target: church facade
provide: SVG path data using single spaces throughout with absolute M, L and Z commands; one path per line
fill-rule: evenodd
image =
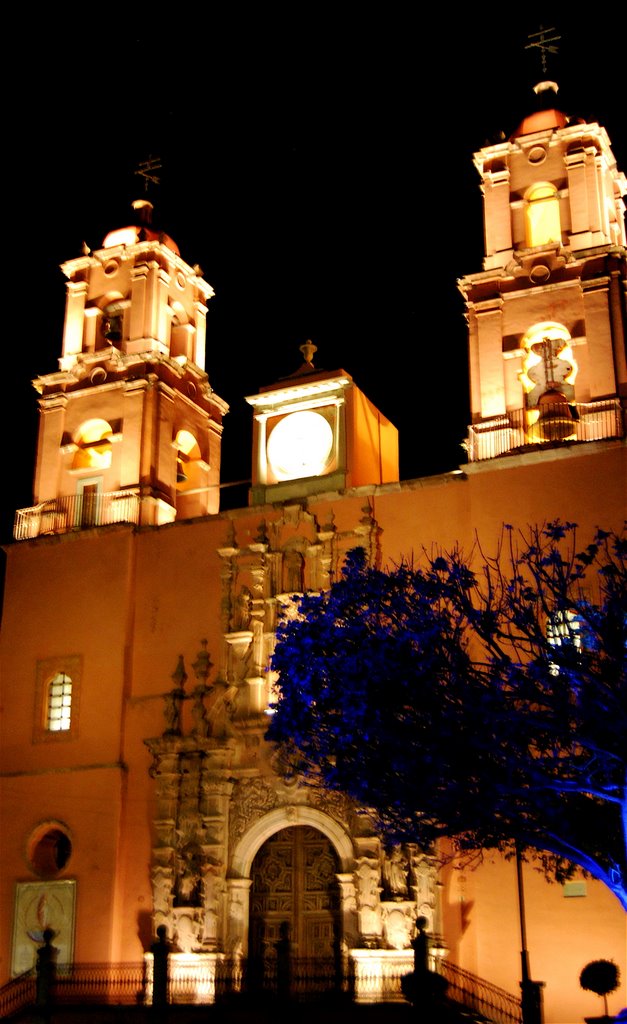
M 208 1000 L 217 964 L 271 957 L 287 926 L 295 957 L 340 962 L 353 973 L 356 999 L 401 998 L 400 979 L 412 966 L 416 919 L 425 918 L 432 954 L 515 995 L 519 990 L 521 937 L 515 864 L 494 855 L 474 870 L 447 864 L 412 844 L 389 849 L 362 807 L 291 776 L 264 737 L 274 684 L 270 664 L 277 623 L 303 591 L 324 589 L 340 573 L 347 551 L 361 545 L 374 564 L 387 565 L 422 547 L 496 545 L 504 521 L 522 526 L 558 518 L 577 522 L 583 537 L 599 526 L 619 531 L 625 518 L 627 409 L 625 183 L 602 126 L 575 122 L 546 103 L 506 140 L 474 155 L 484 197 L 485 257 L 483 269 L 460 280 L 469 326 L 471 408 L 466 465 L 441 476 L 399 481 L 397 432 L 344 370 L 317 370 L 314 345 L 302 345 L 303 363 L 295 373 L 247 397 L 253 423 L 252 483 L 246 508 L 219 511 L 220 444 L 227 404 L 213 392 L 205 368 L 205 315 L 213 290 L 168 236 L 153 230 L 147 205 L 138 203 L 132 225 L 110 232 L 100 249 L 66 262 L 67 302 L 59 371 L 36 379 L 40 411 L 33 505 L 16 513 L 15 542 L 8 546 L 5 606 L 1 645 L 3 698 L 0 984 L 31 968 L 45 928 L 53 929 L 61 963 L 121 963 L 142 960 L 162 924 L 174 949 L 174 970 L 199 979 L 193 999 Z M 546 1024 L 573 1024 L 594 1011 L 596 997 L 579 989 L 579 972 L 590 959 L 614 959 L 621 970 L 625 1003 L 627 921 L 615 897 L 596 880 L 582 877 L 561 887 L 525 866 L 526 932 L 533 976 L 543 981 Z

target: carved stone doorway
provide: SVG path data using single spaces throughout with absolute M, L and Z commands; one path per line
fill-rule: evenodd
M 337 873 L 339 869 L 335 852 L 329 840 L 320 832 L 310 826 L 294 826 L 280 831 L 266 841 L 257 854 L 253 863 L 250 911 L 250 952 L 253 957 L 274 958 L 277 943 L 287 922 L 291 953 L 294 958 L 321 958 L 335 960 L 339 949 L 339 926 Z

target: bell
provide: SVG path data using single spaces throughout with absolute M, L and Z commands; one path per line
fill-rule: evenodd
M 574 435 L 576 431 L 576 427 L 571 409 L 564 395 L 556 390 L 549 390 L 542 395 L 538 403 L 538 417 L 535 423 L 531 424 L 528 430 L 529 439 L 536 442 L 549 442 L 562 441 Z
M 186 482 L 188 478 L 185 473 L 182 460 L 179 458 L 177 461 L 177 472 L 176 479 L 177 483 L 181 483 Z

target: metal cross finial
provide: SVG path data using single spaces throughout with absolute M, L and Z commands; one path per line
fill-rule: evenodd
M 547 53 L 555 54 L 558 53 L 558 47 L 553 45 L 561 40 L 561 35 L 548 36 L 548 33 L 556 32 L 555 28 L 545 29 L 541 27 L 540 31 L 528 35 L 529 42 L 524 49 L 539 49 L 541 54 L 542 73 L 546 73 L 547 67 Z
M 160 157 L 155 157 L 149 156 L 148 159 L 140 163 L 134 174 L 143 178 L 145 191 L 147 191 L 149 183 L 156 185 L 160 184 L 160 179 L 154 172 L 161 170 L 162 166 Z

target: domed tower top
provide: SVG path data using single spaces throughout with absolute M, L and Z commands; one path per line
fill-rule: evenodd
M 120 245 L 132 245 L 142 241 L 156 241 L 170 248 L 176 255 L 180 255 L 180 250 L 172 238 L 164 232 L 158 230 L 154 227 L 152 222 L 154 206 L 148 199 L 138 199 L 131 204 L 135 214 L 132 224 L 108 232 L 103 241 L 102 246 L 105 250 Z
M 512 141 L 523 136 L 548 129 L 554 130 L 564 128 L 569 124 L 571 119 L 556 106 L 558 87 L 557 82 L 545 80 L 536 84 L 533 89 L 538 101 L 536 110 L 524 118 L 510 137 Z

